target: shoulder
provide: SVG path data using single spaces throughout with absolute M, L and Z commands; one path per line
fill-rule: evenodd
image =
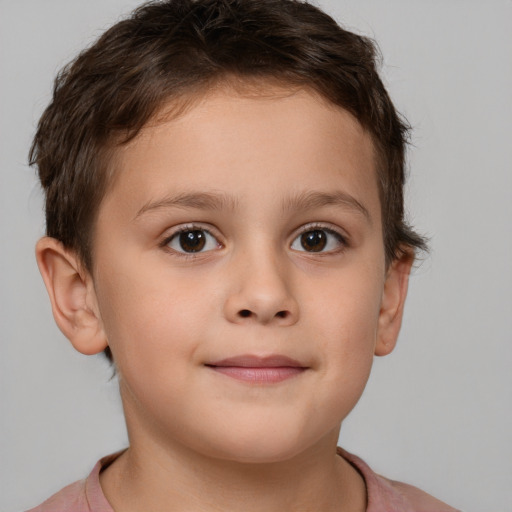
M 455 509 L 414 486 L 404 483 L 391 480 L 383 477 L 374 473 L 364 461 L 340 448 L 338 448 L 338 453 L 355 467 L 361 474 L 365 481 L 367 489 L 368 507 L 366 512 L 380 512 L 384 510 L 392 512 L 460 512 Z
M 411 511 L 418 512 L 461 512 L 456 509 L 444 503 L 427 493 L 414 486 L 408 484 L 387 479 L 383 477 L 378 477 L 385 483 L 389 485 L 397 494 L 401 496 L 403 500 L 409 507 Z
M 80 512 L 89 512 L 89 508 L 87 506 L 85 490 L 85 480 L 82 480 L 67 486 L 52 496 L 40 505 L 27 511 L 30 512 L 69 512 L 73 511 Z
M 104 495 L 100 485 L 99 476 L 101 470 L 107 466 L 120 455 L 121 452 L 102 458 L 95 466 L 87 478 L 69 485 L 52 496 L 40 505 L 26 512 L 114 512 Z

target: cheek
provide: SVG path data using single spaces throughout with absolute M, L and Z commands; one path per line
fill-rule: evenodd
M 187 396 L 187 389 L 190 385 L 190 366 L 184 363 L 194 361 L 194 354 L 200 344 L 200 338 L 197 332 L 199 321 L 194 316 L 192 304 L 194 298 L 173 288 L 157 285 L 150 280 L 116 280 L 108 282 L 109 292 L 104 295 L 109 298 L 105 308 L 109 312 L 105 321 L 105 327 L 119 377 L 125 410 L 127 415 L 157 418 L 162 412 L 164 402 L 166 411 L 184 408 L 183 399 Z M 139 411 L 136 415 L 132 411 Z
M 310 314 L 319 320 L 316 324 L 316 333 L 322 358 L 321 363 L 325 372 L 324 377 L 330 391 L 328 400 L 335 409 L 343 408 L 343 415 L 346 415 L 355 404 L 363 391 L 370 373 L 373 360 L 376 341 L 380 307 L 381 289 L 375 271 L 361 278 L 362 273 L 344 276 L 337 281 L 337 285 L 324 286 L 322 298 L 314 303 L 315 310 Z
M 307 312 L 308 317 L 317 319 L 316 323 L 319 334 L 323 333 L 324 343 L 335 343 L 329 348 L 336 354 L 343 357 L 364 352 L 373 348 L 376 338 L 383 286 L 382 282 L 377 271 L 368 269 L 367 271 L 355 272 L 350 271 L 341 273 L 335 280 L 331 277 L 318 285 L 319 289 L 316 295 L 317 299 L 309 302 L 312 310 Z
M 128 265 L 105 273 L 98 281 L 103 285 L 98 292 L 98 301 L 107 338 L 120 373 L 128 377 L 129 374 L 140 374 L 150 371 L 154 376 L 158 374 L 157 369 L 165 363 L 168 366 L 178 362 L 182 356 L 189 355 L 195 350 L 198 339 L 198 329 L 203 322 L 201 316 L 205 314 L 202 295 L 193 292 L 190 286 L 175 279 L 168 279 L 150 271 L 140 272 L 144 265 L 139 265 L 137 273 L 129 272 Z

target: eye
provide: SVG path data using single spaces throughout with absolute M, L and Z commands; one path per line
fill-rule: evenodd
M 169 238 L 167 238 L 164 244 L 171 249 L 179 253 L 196 253 L 210 251 L 218 248 L 222 245 L 218 241 L 207 229 L 195 228 L 190 228 L 182 229 L 175 233 Z
M 291 245 L 292 250 L 315 253 L 326 252 L 330 252 L 340 250 L 347 245 L 344 237 L 339 233 L 331 229 L 318 227 L 320 228 L 307 229 L 294 239 Z

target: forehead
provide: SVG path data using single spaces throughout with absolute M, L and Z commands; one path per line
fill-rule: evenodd
M 350 113 L 334 105 L 310 90 L 288 88 L 276 85 L 258 85 L 244 88 L 218 87 L 179 104 L 171 103 L 160 110 L 132 141 L 119 149 L 114 159 L 115 175 L 113 186 L 105 199 L 122 196 L 126 202 L 133 197 L 133 208 L 141 207 L 140 201 L 157 198 L 167 192 L 214 191 L 236 196 L 241 201 L 252 192 L 255 182 L 268 184 L 268 193 L 272 194 L 289 192 L 297 196 L 312 188 L 324 193 L 330 189 L 340 189 L 355 197 L 363 198 L 373 216 L 379 216 L 380 209 L 378 196 L 374 147 L 370 136 Z

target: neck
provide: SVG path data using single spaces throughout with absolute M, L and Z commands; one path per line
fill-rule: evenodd
M 363 512 L 366 508 L 366 493 L 363 479 L 351 465 L 336 453 L 337 432 L 333 432 L 329 439 L 302 452 L 288 460 L 279 462 L 251 464 L 213 458 L 192 452 L 186 447 L 148 441 L 132 440 L 130 448 L 100 475 L 101 485 L 108 500 L 115 510 L 126 512 L 138 510 L 157 510 L 162 512 L 240 510 L 247 512 L 281 512 L 301 510 L 330 510 L 342 512 Z

